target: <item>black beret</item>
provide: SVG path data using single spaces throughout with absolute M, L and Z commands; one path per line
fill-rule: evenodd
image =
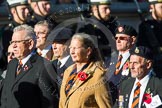
M 55 29 L 51 31 L 48 37 L 50 40 L 50 41 L 54 41 L 61 42 L 66 41 L 70 39 L 71 39 L 72 35 L 73 35 L 73 31 L 71 29 L 67 28 L 58 28 L 60 29 Z
M 137 46 L 133 47 L 130 51 L 131 55 L 137 55 L 145 58 L 151 60 L 153 60 L 153 52 L 151 51 L 152 50 L 147 47 L 143 46 Z
M 131 36 L 135 36 L 136 37 L 137 36 L 137 32 L 136 31 L 132 26 L 128 25 L 121 25 L 119 26 L 118 26 L 116 30 L 116 34 L 125 34 Z

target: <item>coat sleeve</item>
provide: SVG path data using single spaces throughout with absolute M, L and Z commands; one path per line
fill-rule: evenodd
M 64 108 L 65 106 L 66 95 L 65 94 L 65 87 L 67 79 L 69 76 L 69 69 L 66 69 L 64 73 L 64 74 L 61 86 L 60 93 L 59 106 L 59 108 Z
M 50 73 L 54 73 L 54 71 L 52 66 L 49 62 L 45 67 L 43 67 L 42 71 L 39 77 L 39 88 L 41 92 L 41 104 L 42 108 L 58 108 L 58 91 L 55 78 L 57 77 L 53 75 Z
M 112 106 L 112 100 L 110 92 L 109 86 L 106 80 L 102 78 L 101 79 L 97 84 L 95 88 L 96 88 L 95 91 L 95 95 L 96 101 L 99 107 L 100 108 L 111 108 Z

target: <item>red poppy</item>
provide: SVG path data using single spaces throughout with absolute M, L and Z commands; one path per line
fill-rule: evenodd
M 129 68 L 129 61 L 128 61 L 124 64 L 123 69 L 124 70 L 125 70 Z
M 89 75 L 84 72 L 80 72 L 78 75 L 79 80 L 84 81 L 87 79 L 88 76 Z
M 147 103 L 148 104 L 150 104 L 152 100 L 151 95 L 147 93 L 145 93 L 143 97 L 143 101 Z
M 27 71 L 28 70 L 28 66 L 26 64 L 24 67 L 24 71 Z

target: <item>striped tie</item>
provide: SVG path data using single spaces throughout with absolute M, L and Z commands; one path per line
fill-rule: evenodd
M 42 52 L 40 52 L 42 51 L 38 52 L 38 55 L 42 56 Z
M 122 55 L 119 55 L 117 65 L 116 63 L 116 68 L 115 75 L 116 75 L 120 72 L 119 68 L 121 63 L 122 57 L 123 59 Z
M 67 96 L 69 92 L 77 78 L 76 75 L 77 77 L 76 69 L 74 69 L 73 72 L 72 72 L 67 80 L 67 85 L 66 83 L 65 92 Z
M 136 85 L 137 85 L 137 86 L 135 90 L 134 91 L 133 101 L 132 104 L 131 108 L 138 108 L 139 101 L 140 91 L 140 87 L 141 85 L 138 81 Z
M 18 63 L 16 75 L 19 75 L 23 65 L 21 60 L 19 60 L 19 63 Z
M 60 69 L 61 63 L 58 59 L 57 65 L 57 69 Z

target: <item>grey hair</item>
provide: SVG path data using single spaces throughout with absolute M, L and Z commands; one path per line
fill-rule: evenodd
M 82 42 L 83 42 L 85 48 L 92 46 L 93 46 L 94 48 L 97 43 L 95 44 L 94 38 L 96 37 L 92 38 L 93 37 L 89 35 L 84 33 L 77 33 L 73 35 L 72 39 L 76 39 L 76 38 L 80 40 Z
M 92 53 L 90 55 L 89 60 L 97 63 L 98 65 L 98 62 L 100 66 L 103 65 L 103 59 L 102 58 L 99 50 L 98 47 L 96 47 L 97 42 L 95 45 L 95 40 L 93 40 L 97 37 L 94 36 L 92 39 L 92 36 L 84 33 L 77 33 L 73 35 L 72 40 L 74 39 L 78 39 L 79 41 L 83 43 L 83 47 L 86 48 L 90 47 L 92 49 Z
M 52 25 L 46 20 L 42 20 L 44 21 L 40 21 L 35 24 L 35 28 L 37 26 L 47 26 L 48 30 L 48 34 L 52 29 Z
M 30 26 L 26 24 L 25 24 L 18 26 L 14 28 L 13 32 L 15 32 L 25 30 L 26 32 L 25 39 L 31 39 L 36 40 L 36 36 L 33 28 Z

